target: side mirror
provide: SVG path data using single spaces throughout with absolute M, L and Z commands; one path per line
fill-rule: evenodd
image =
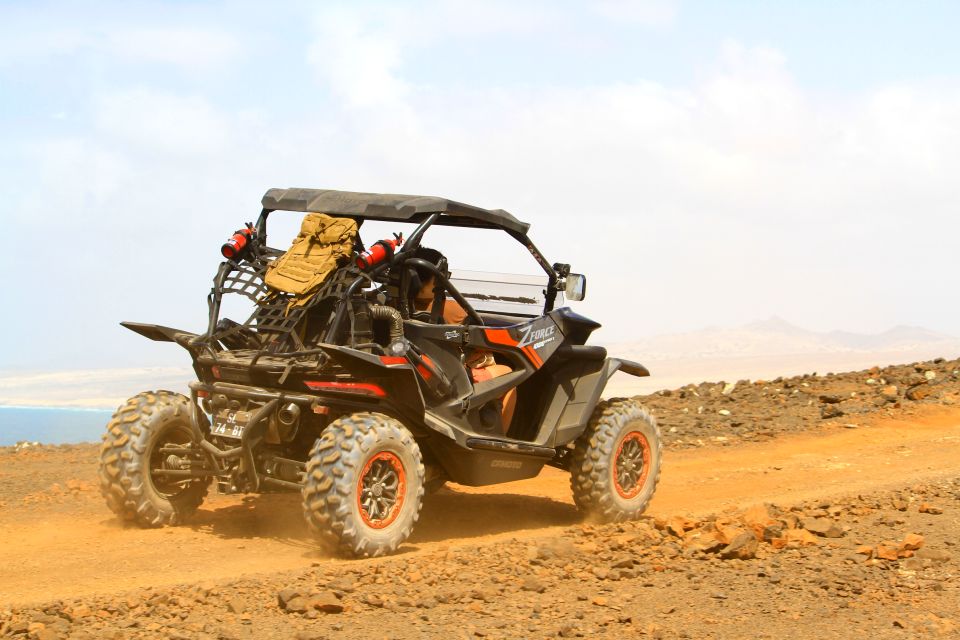
M 581 301 L 585 298 L 586 288 L 586 278 L 583 274 L 570 273 L 565 280 L 565 295 L 568 300 L 575 301 Z

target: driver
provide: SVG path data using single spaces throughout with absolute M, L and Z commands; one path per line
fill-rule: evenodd
M 465 362 L 473 382 L 478 383 L 505 375 L 513 370 L 510 367 L 496 362 L 492 352 L 481 350 L 468 351 Z M 419 281 L 419 287 L 414 297 L 414 306 L 417 311 L 429 311 L 434 301 L 436 277 L 432 272 L 422 267 L 416 267 L 416 274 Z M 463 307 L 454 300 L 445 298 L 443 302 L 442 319 L 445 324 L 464 324 L 467 318 L 467 314 Z M 516 403 L 516 388 L 508 390 L 501 399 L 501 424 L 504 435 L 508 431 L 515 411 Z M 438 265 L 445 264 L 445 260 L 438 250 L 421 247 L 417 249 L 415 256 Z

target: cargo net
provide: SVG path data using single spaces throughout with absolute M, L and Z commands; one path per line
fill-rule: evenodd
M 231 261 L 229 270 L 218 287 L 220 297 L 226 294 L 239 294 L 252 301 L 256 307 L 243 324 L 227 319 L 218 319 L 210 336 L 212 341 L 218 341 L 228 349 L 247 349 L 260 352 L 299 351 L 306 349 L 300 334 L 309 313 L 325 300 L 340 299 L 349 285 L 362 274 L 352 266 L 336 269 L 317 290 L 309 295 L 305 302 L 293 295 L 272 289 L 265 284 L 264 279 L 270 262 L 266 260 L 246 261 L 239 263 Z

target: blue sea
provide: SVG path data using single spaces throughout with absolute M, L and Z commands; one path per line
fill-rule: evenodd
M 63 408 L 29 408 L 0 406 L 0 446 L 12 445 L 20 441 L 34 441 L 46 444 L 56 444 L 90 442 L 98 442 L 112 414 L 112 410 Z

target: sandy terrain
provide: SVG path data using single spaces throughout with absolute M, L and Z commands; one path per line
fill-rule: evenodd
M 121 525 L 104 507 L 95 483 L 96 448 L 91 445 L 0 449 L 0 635 L 51 639 L 64 637 L 269 638 L 396 637 L 784 637 L 803 624 L 804 636 L 845 637 L 852 625 L 874 637 L 911 637 L 915 633 L 960 634 L 960 580 L 956 546 L 960 533 L 957 460 L 960 459 L 960 411 L 952 361 L 876 373 L 904 380 L 917 372 L 926 381 L 911 388 L 916 402 L 898 398 L 875 405 L 857 398 L 855 426 L 845 417 L 821 420 L 821 403 L 796 404 L 816 408 L 815 420 L 799 419 L 787 430 L 754 441 L 721 435 L 729 432 L 729 423 L 711 422 L 700 427 L 703 446 L 669 442 L 660 486 L 647 519 L 633 524 L 599 526 L 581 522 L 570 497 L 567 474 L 546 470 L 539 478 L 490 488 L 450 487 L 427 499 L 413 538 L 393 558 L 360 561 L 331 558 L 318 551 L 299 515 L 299 496 L 212 496 L 187 526 L 145 530 Z M 758 420 L 766 408 L 771 421 L 786 401 L 760 386 L 735 393 L 727 405 Z M 807 381 L 825 391 L 844 390 L 870 372 Z M 733 548 L 736 533 L 755 525 L 758 502 L 778 505 L 767 507 L 747 550 Z M 669 424 L 669 401 L 678 407 L 689 399 L 678 392 L 649 398 Z M 922 397 L 914 391 L 922 384 L 936 392 Z

